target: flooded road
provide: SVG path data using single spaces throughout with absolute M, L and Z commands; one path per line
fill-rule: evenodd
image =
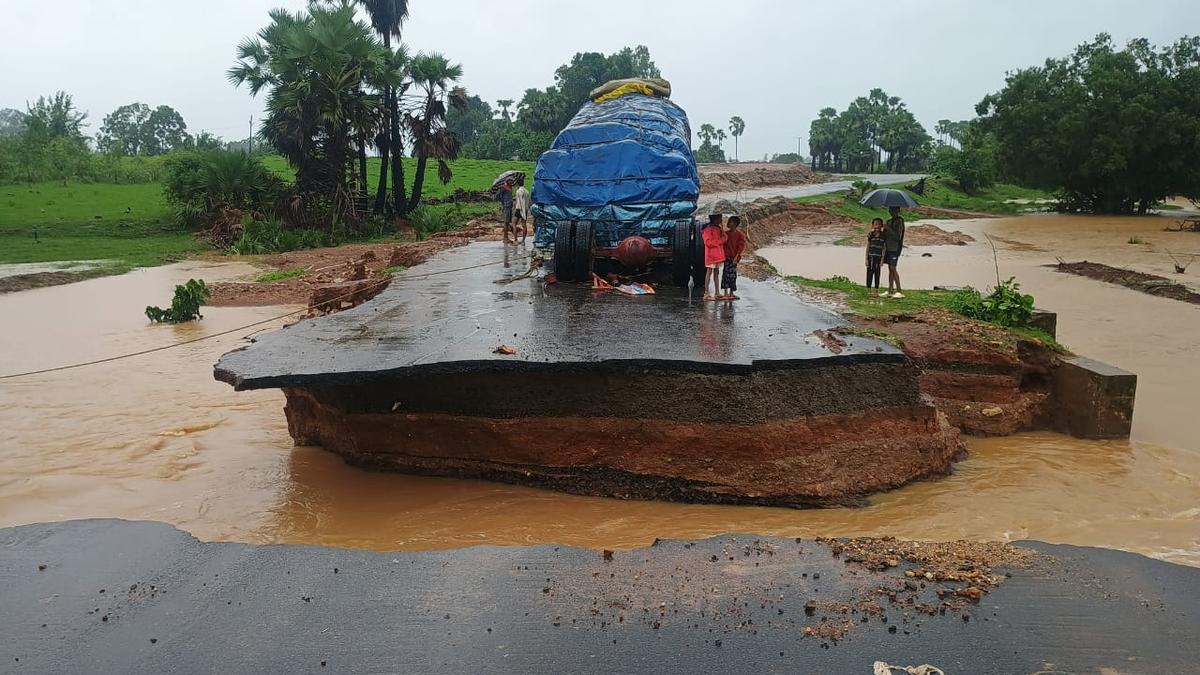
M 481 482 L 362 472 L 315 448 L 293 448 L 282 412 L 283 396 L 276 391 L 236 392 L 212 379 L 212 363 L 257 328 L 137 358 L 15 380 L 0 380 L 0 526 L 76 518 L 109 517 L 164 520 L 207 540 L 316 544 L 385 550 L 544 543 L 620 548 L 645 546 L 657 538 L 696 538 L 727 532 L 749 532 L 782 536 L 887 535 L 923 539 L 1036 539 L 1130 550 L 1200 566 L 1200 453 L 1186 413 L 1199 372 L 1193 358 L 1200 338 L 1200 308 L 1052 272 L 1038 272 L 1033 261 L 1054 255 L 1041 251 L 1013 252 L 1001 251 L 1002 275 L 1016 274 L 1043 306 L 1060 311 L 1060 337 L 1079 351 L 1133 370 L 1140 375 L 1135 438 L 1130 442 L 1084 442 L 1049 433 L 970 441 L 970 454 L 949 478 L 921 483 L 876 497 L 866 509 L 801 510 L 617 501 Z M 147 325 L 141 310 L 146 304 L 167 302 L 171 286 L 195 275 L 211 280 L 249 273 L 245 264 L 214 266 L 192 263 L 0 296 L 6 328 L 0 335 L 0 374 L 104 357 L 228 330 L 282 313 L 290 308 L 207 308 L 203 322 L 178 327 Z M 904 257 L 906 279 L 912 283 L 981 284 L 994 276 L 989 255 L 976 246 L 933 248 L 933 259 Z M 817 276 L 857 273 L 857 267 L 840 268 L 829 252 L 814 248 L 797 255 L 777 248 L 771 260 L 786 272 Z M 1053 242 L 1027 235 L 1025 222 L 958 222 L 955 228 L 980 227 L 1037 249 Z M 1079 234 L 1062 231 L 1053 236 L 1075 242 Z M 846 250 L 847 260 L 858 261 L 859 252 Z M 981 272 L 971 257 L 987 261 Z M 1095 255 L 1095 261 L 1125 263 Z

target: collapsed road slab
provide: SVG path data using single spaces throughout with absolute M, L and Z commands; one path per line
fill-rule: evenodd
M 945 473 L 961 449 L 958 434 L 920 393 L 918 367 L 900 351 L 882 341 L 833 331 L 845 322 L 838 315 L 800 301 L 778 284 L 745 280 L 734 303 L 705 302 L 683 290 L 662 286 L 657 295 L 635 296 L 528 278 L 529 261 L 488 242 L 449 251 L 401 275 L 375 299 L 344 312 L 303 322 L 256 339 L 249 347 L 222 356 L 214 376 L 240 389 L 283 388 L 290 433 L 298 444 L 320 445 L 359 466 L 426 474 L 482 478 L 614 497 L 803 506 L 859 503 L 870 493 Z M 515 354 L 495 353 L 500 344 L 515 348 Z
M 840 361 L 903 362 L 902 352 L 883 341 L 853 337 L 835 355 L 815 332 L 846 324 L 837 314 L 796 300 L 769 283 L 738 280 L 746 286 L 735 303 L 711 303 L 664 284 L 653 296 L 632 296 L 614 292 L 594 292 L 586 286 L 570 284 L 545 285 L 535 278 L 512 279 L 528 272 L 528 257 L 500 249 L 495 242 L 481 242 L 443 252 L 426 263 L 403 272 L 373 300 L 340 313 L 299 322 L 289 328 L 257 337 L 250 348 L 225 354 L 216 366 L 215 377 L 240 389 L 250 389 L 361 384 L 405 375 L 492 371 L 651 367 L 690 372 L 748 373 L 760 366 L 799 367 L 834 357 Z M 515 356 L 494 353 L 501 344 L 516 348 Z
M 1018 542 L 1042 554 L 1028 565 L 996 568 L 991 572 L 1008 578 L 976 601 L 962 600 L 943 613 L 918 611 L 923 599 L 957 596 L 957 581 L 927 581 L 908 560 L 880 571 L 835 555 L 830 543 L 730 535 L 695 542 L 667 541 L 642 550 L 613 552 L 609 561 L 599 551 L 564 547 L 478 547 L 445 551 L 385 553 L 307 546 L 204 543 L 163 523 L 87 520 L 0 529 L 0 575 L 6 598 L 0 605 L 0 672 L 25 673 L 537 673 L 691 673 L 702 672 L 869 673 L 877 659 L 900 665 L 933 664 L 947 673 L 1195 673 L 1199 662 L 1200 608 L 1195 592 L 1200 570 L 1110 550 Z M 875 590 L 876 604 L 855 602 L 861 589 Z M 894 602 L 879 589 L 896 589 Z

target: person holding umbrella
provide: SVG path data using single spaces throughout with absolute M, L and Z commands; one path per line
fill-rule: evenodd
M 874 190 L 866 195 L 860 203 L 866 206 L 889 208 L 890 218 L 884 226 L 885 249 L 883 262 L 889 267 L 889 282 L 888 291 L 882 297 L 903 298 L 899 275 L 897 269 L 899 257 L 902 251 L 905 231 L 905 221 L 900 216 L 900 208 L 913 208 L 918 204 L 906 191 L 886 188 Z
M 885 247 L 884 263 L 889 267 L 889 281 L 888 292 L 891 298 L 903 298 L 900 279 L 897 268 L 898 264 L 898 259 L 902 250 L 905 231 L 905 221 L 900 215 L 900 208 L 894 206 L 889 209 L 890 217 L 884 227 Z

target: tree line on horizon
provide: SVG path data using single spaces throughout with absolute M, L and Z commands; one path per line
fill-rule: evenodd
M 527 89 L 521 99 L 501 99 L 495 107 L 461 89 L 462 68 L 437 52 L 410 55 L 399 37 L 409 5 L 401 0 L 359 0 L 355 3 L 315 3 L 296 13 L 276 10 L 265 28 L 238 45 L 237 60 L 228 74 L 233 83 L 266 95 L 267 113 L 259 132 L 265 147 L 285 157 L 295 170 L 296 182 L 285 188 L 303 197 L 307 214 L 296 222 L 319 223 L 402 216 L 421 204 L 426 164 L 434 163 L 438 177 L 449 182 L 453 157 L 536 160 L 596 86 L 614 78 L 662 76 L 645 46 L 629 47 L 613 53 L 581 52 L 556 70 L 551 87 Z M 817 171 L 928 171 L 949 177 L 970 193 L 1002 180 L 1058 193 L 1066 210 L 1115 213 L 1144 212 L 1168 196 L 1200 197 L 1200 37 L 1185 37 L 1161 49 L 1140 38 L 1119 47 L 1104 33 L 1069 55 L 1009 74 L 1002 89 L 983 98 L 973 120 L 939 120 L 931 138 L 900 99 L 878 88 L 850 102 L 843 111 L 825 107 L 810 126 L 810 160 Z M 0 183 L 42 181 L 153 182 L 186 163 L 192 177 L 175 183 L 204 191 L 207 184 L 256 179 L 266 174 L 257 167 L 231 161 L 219 165 L 242 174 L 222 176 L 216 163 L 174 162 L 175 155 L 230 146 L 209 133 L 190 134 L 181 115 L 167 105 L 125 104 L 105 117 L 94 139 L 84 134 L 88 114 L 79 111 L 68 93 L 60 92 L 28 104 L 25 112 L 0 109 Z M 724 139 L 737 142 L 746 124 L 735 115 L 726 131 L 706 123 L 698 127 L 697 161 L 724 161 Z M 371 150 L 383 160 L 377 183 L 369 186 L 365 160 Z M 419 168 L 408 184 L 399 157 L 415 156 Z M 232 191 L 232 195 L 268 194 L 254 189 Z M 269 204 L 237 204 L 238 208 L 259 209 Z M 780 161 L 801 159 L 787 152 Z M 356 17 L 360 5 L 369 21 Z
M 935 128 L 939 138 L 934 142 L 897 99 L 877 88 L 852 102 L 843 112 L 825 108 L 809 127 L 813 169 L 849 172 L 926 170 L 950 178 L 969 194 L 1003 181 L 1057 193 L 1061 211 L 1143 214 L 1169 197 L 1180 196 L 1200 202 L 1200 37 L 1186 36 L 1169 45 L 1157 48 L 1144 39 L 1132 39 L 1121 49 L 1108 34 L 1101 34 L 1066 57 L 1048 59 L 1041 65 L 1017 70 L 1007 76 L 1002 90 L 986 95 L 976 107 L 977 117 L 966 121 L 939 120 Z

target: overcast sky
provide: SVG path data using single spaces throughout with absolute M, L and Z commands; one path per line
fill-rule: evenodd
M 613 52 L 627 45 L 645 44 L 674 89 L 673 99 L 688 112 L 694 129 L 707 122 L 726 127 L 731 115 L 741 115 L 747 124 L 740 148 L 743 160 L 795 149 L 820 107 L 839 108 L 876 85 L 903 99 L 929 132 L 938 118 L 966 119 L 982 96 L 1001 87 L 1005 72 L 1063 54 L 1102 31 L 1121 41 L 1140 36 L 1165 45 L 1189 30 L 1200 32 L 1200 0 L 859 0 L 852 2 L 793 0 L 605 0 L 441 0 L 413 0 L 403 40 L 414 50 L 439 50 L 464 66 L 464 86 L 491 103 L 501 98 L 519 99 L 525 88 L 552 85 L 554 69 L 579 51 Z M 24 108 L 26 101 L 62 88 L 73 95 L 78 106 L 89 112 L 94 135 L 104 115 L 125 103 L 168 104 L 182 113 L 192 133 L 204 129 L 229 139 L 245 138 L 249 116 L 258 116 L 262 104 L 225 80 L 238 41 L 266 24 L 270 7 L 303 8 L 304 0 L 61 0 L 52 3 L 0 0 L 0 107 Z

